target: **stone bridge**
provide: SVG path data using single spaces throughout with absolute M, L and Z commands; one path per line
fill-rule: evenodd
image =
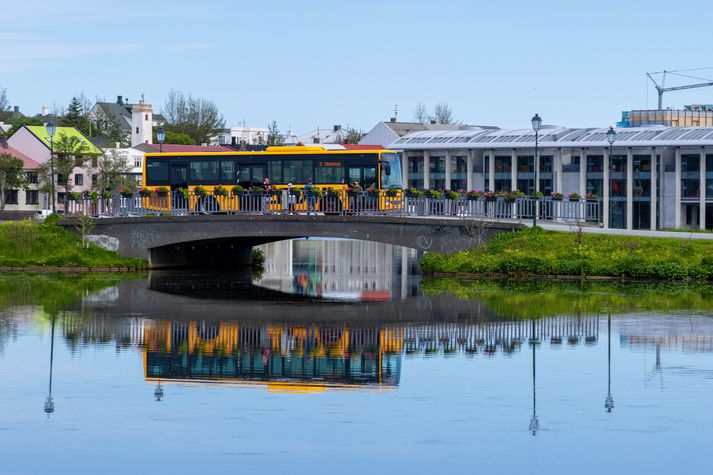
M 151 268 L 179 267 L 228 268 L 251 264 L 251 247 L 265 243 L 295 238 L 328 237 L 372 241 L 396 245 L 429 252 L 448 253 L 469 249 L 482 244 L 498 233 L 523 228 L 522 223 L 452 218 L 384 216 L 247 215 L 150 216 L 96 219 L 93 235 L 108 236 L 115 249 L 122 255 L 147 259 Z M 58 223 L 77 230 L 69 219 Z

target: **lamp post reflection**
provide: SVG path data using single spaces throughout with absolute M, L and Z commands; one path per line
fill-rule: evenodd
M 536 412 L 536 348 L 539 343 L 539 341 L 535 335 L 535 322 L 534 318 L 531 322 L 531 335 L 529 343 L 530 343 L 532 350 L 532 390 L 533 410 L 529 425 L 529 430 L 534 437 L 539 429 L 539 421 Z
M 55 332 L 55 319 L 53 316 L 51 323 L 51 343 L 50 362 L 49 385 L 49 393 L 44 405 L 44 411 L 48 416 L 54 412 L 54 404 L 52 396 L 52 385 L 53 363 L 54 334 Z
M 608 316 L 608 385 L 607 396 L 605 400 L 604 406 L 607 412 L 611 413 L 614 407 L 614 403 L 613 398 L 611 394 L 611 311 L 609 311 Z
M 155 389 L 154 394 L 156 401 L 160 402 L 162 399 L 164 395 L 164 390 L 162 385 L 161 384 L 160 380 L 159 380 Z

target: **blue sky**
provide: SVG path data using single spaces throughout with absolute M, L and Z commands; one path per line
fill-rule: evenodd
M 142 93 L 159 111 L 170 88 L 214 100 L 231 126 L 245 120 L 249 126 L 264 126 L 274 118 L 282 131 L 304 132 L 317 126 L 348 125 L 366 130 L 393 115 L 394 104 L 399 104 L 399 119 L 410 120 L 419 100 L 431 108 L 439 101 L 450 103 L 457 118 L 467 123 L 528 128 L 530 117 L 537 111 L 547 123 L 574 126 L 606 126 L 617 121 L 622 110 L 647 107 L 655 107 L 656 93 L 645 80 L 646 71 L 713 66 L 713 45 L 707 24 L 713 13 L 713 2 L 693 0 L 682 2 L 646 1 L 450 1 L 268 1 L 78 1 L 2 0 L 0 27 L 0 86 L 7 88 L 10 101 L 31 115 L 44 106 L 65 105 L 71 96 L 80 93 L 113 101 L 118 93 L 135 101 Z M 665 95 L 665 105 L 678 106 L 688 103 L 713 103 L 713 87 Z M 693 73 L 713 78 L 713 69 Z

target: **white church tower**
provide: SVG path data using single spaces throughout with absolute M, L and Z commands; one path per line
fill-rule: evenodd
M 133 104 L 131 110 L 132 114 L 131 135 L 131 147 L 141 144 L 152 144 L 152 126 L 153 122 L 152 111 L 152 105 L 144 103 L 143 99 L 137 104 Z

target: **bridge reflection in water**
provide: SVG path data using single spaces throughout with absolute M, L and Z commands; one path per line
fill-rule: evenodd
M 117 318 L 97 316 L 88 320 L 64 320 L 64 334 L 66 339 L 79 343 L 116 341 L 119 348 L 135 348 L 143 351 L 145 378 L 150 381 L 161 381 L 216 383 L 267 384 L 269 389 L 288 390 L 338 388 L 392 388 L 399 385 L 403 355 L 428 357 L 460 354 L 490 356 L 515 352 L 530 343 L 548 342 L 552 345 L 594 344 L 599 340 L 599 316 L 590 316 L 577 318 L 557 317 L 529 321 L 521 320 L 433 323 L 378 323 L 284 322 L 155 320 L 142 318 Z

